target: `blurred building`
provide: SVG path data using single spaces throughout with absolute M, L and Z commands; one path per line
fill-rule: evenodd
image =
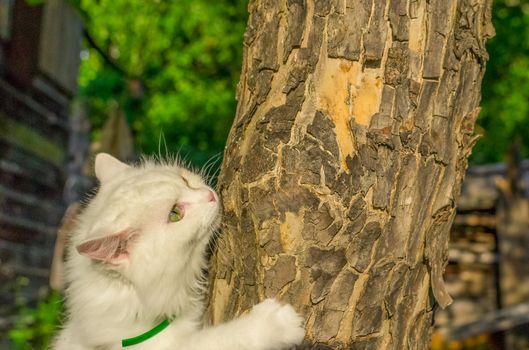
M 47 284 L 48 273 L 56 230 L 66 205 L 64 191 L 69 167 L 75 163 L 75 156 L 69 149 L 74 127 L 81 128 L 78 118 L 71 118 L 71 101 L 76 91 L 80 52 L 83 29 L 79 16 L 68 4 L 67 0 L 50 0 L 37 5 L 29 5 L 25 0 L 0 0 L 0 316 L 9 312 L 5 308 L 13 307 L 13 303 L 1 298 L 8 298 L 2 291 L 15 288 L 13 278 L 20 275 L 29 276 L 29 283 L 34 283 L 36 291 L 38 286 Z
M 481 349 L 529 349 L 529 160 L 521 162 L 516 160 L 516 156 L 511 153 L 509 163 L 471 167 L 467 172 L 458 206 L 458 211 L 451 233 L 449 248 L 449 263 L 446 269 L 445 276 L 447 287 L 454 300 L 453 304 L 445 309 L 436 311 L 435 323 L 437 335 L 460 343 L 458 349 L 475 349 L 479 345 Z M 464 347 L 465 341 L 470 345 Z

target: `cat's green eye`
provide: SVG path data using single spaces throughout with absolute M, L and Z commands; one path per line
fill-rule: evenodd
M 175 222 L 179 221 L 183 218 L 184 214 L 183 210 L 176 205 L 174 206 L 173 206 L 168 216 L 168 221 L 171 222 Z

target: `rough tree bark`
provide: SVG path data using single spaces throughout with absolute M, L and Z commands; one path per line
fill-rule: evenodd
M 447 255 L 448 234 L 455 212 L 455 204 L 474 139 L 473 128 L 479 110 L 480 86 L 487 58 L 484 43 L 493 33 L 490 17 L 491 0 L 280 0 L 250 1 L 242 75 L 238 90 L 238 111 L 229 137 L 219 181 L 224 210 L 223 230 L 213 261 L 209 314 L 213 324 L 245 311 L 264 297 L 277 297 L 294 305 L 306 318 L 307 339 L 304 348 L 363 349 L 427 349 L 435 297 L 443 307 L 451 302 L 441 279 Z

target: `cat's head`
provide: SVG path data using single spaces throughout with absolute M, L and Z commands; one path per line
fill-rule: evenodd
M 83 228 L 74 239 L 77 252 L 90 259 L 98 266 L 119 272 L 134 283 L 141 283 L 149 280 L 159 274 L 188 269 L 196 270 L 202 268 L 194 257 L 203 255 L 203 250 L 218 224 L 219 203 L 217 195 L 204 181 L 202 177 L 177 165 L 146 161 L 138 166 L 130 166 L 102 152 L 96 156 L 95 172 L 100 184 L 97 195 L 92 199 L 80 218 L 79 227 Z

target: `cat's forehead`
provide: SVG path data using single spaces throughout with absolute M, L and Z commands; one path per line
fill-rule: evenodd
M 199 175 L 190 170 L 183 167 L 178 166 L 160 165 L 152 168 L 153 178 L 158 177 L 161 181 L 165 180 L 169 182 L 176 180 L 177 181 L 183 180 L 187 186 L 191 184 L 197 186 L 201 186 L 205 185 L 203 178 Z
M 130 182 L 138 186 L 152 185 L 165 186 L 176 186 L 189 185 L 190 180 L 197 185 L 201 186 L 204 184 L 201 177 L 194 173 L 184 168 L 175 166 L 155 166 L 142 169 L 133 169 L 135 170 L 130 179 Z
M 151 165 L 149 166 L 129 169 L 123 177 L 113 182 L 108 190 L 116 195 L 127 195 L 125 194 L 144 195 L 173 196 L 191 187 L 199 187 L 206 186 L 200 176 L 184 168 L 176 166 L 160 165 Z

